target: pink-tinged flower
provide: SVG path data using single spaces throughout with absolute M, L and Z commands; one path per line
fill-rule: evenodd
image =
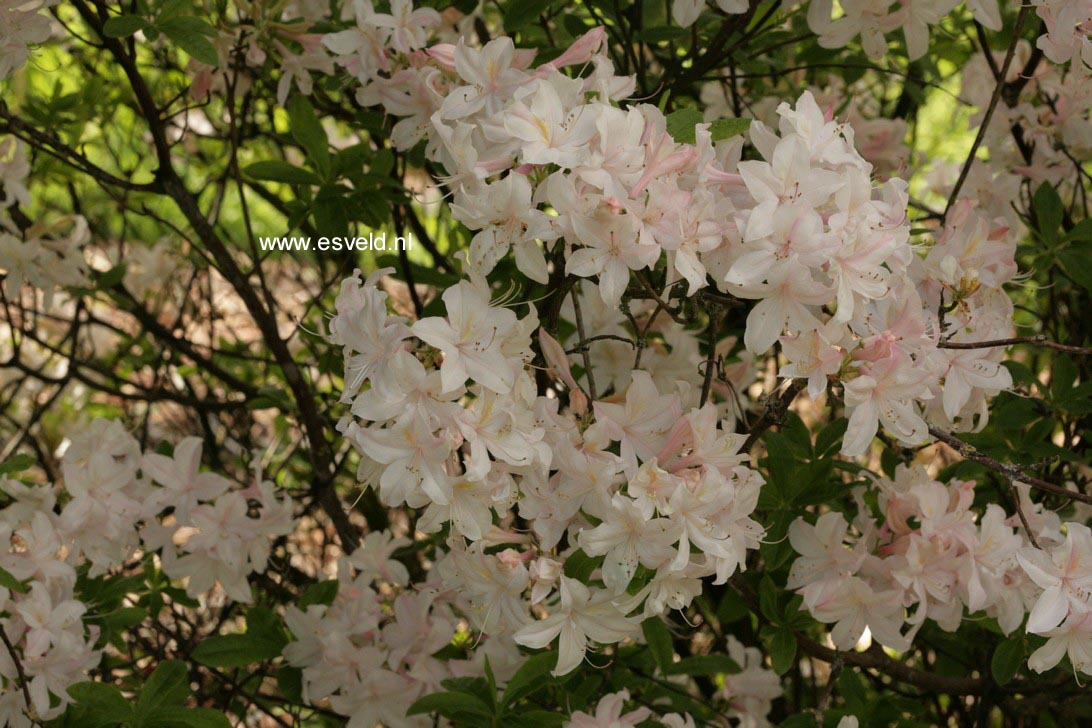
M 51 25 L 48 15 L 39 12 L 52 4 L 41 0 L 0 0 L 0 82 L 21 68 L 28 59 L 28 46 L 46 41 L 50 37 Z
M 602 644 L 614 644 L 634 634 L 637 629 L 637 621 L 625 616 L 613 603 L 613 594 L 606 590 L 594 590 L 574 579 L 562 575 L 560 582 L 560 603 L 552 608 L 547 618 L 527 625 L 514 635 L 515 642 L 534 649 L 544 648 L 559 636 L 558 663 L 552 674 L 556 676 L 567 674 L 578 667 L 583 660 L 589 639 Z
M 729 717 L 740 718 L 740 727 L 757 728 L 765 723 L 773 701 L 782 695 L 781 680 L 773 670 L 766 668 L 764 655 L 757 648 L 746 646 L 730 634 L 726 639 L 727 655 L 741 667 L 739 672 L 725 675 L 723 687 L 719 694 L 730 704 Z
M 624 405 L 597 401 L 593 404 L 596 419 L 603 424 L 610 438 L 621 443 L 620 454 L 628 472 L 635 472 L 638 466 L 637 458 L 646 461 L 656 455 L 661 448 L 663 437 L 683 414 L 677 395 L 660 395 L 649 374 L 642 370 L 633 371 L 631 384 L 626 392 Z
M 350 424 L 345 434 L 368 457 L 387 466 L 383 471 L 379 481 L 380 495 L 390 506 L 406 503 L 412 507 L 421 507 L 431 501 L 446 505 L 450 498 L 450 479 L 445 470 L 445 464 L 451 450 L 451 440 L 435 433 L 433 428 L 421 414 L 412 412 L 388 428 L 361 428 L 354 423 Z
M 436 10 L 429 8 L 414 9 L 411 0 L 391 0 L 391 14 L 375 14 L 371 20 L 376 26 L 390 29 L 390 47 L 404 54 L 425 46 L 428 29 L 441 23 L 441 16 Z
M 813 279 L 808 271 L 781 265 L 774 270 L 766 282 L 753 287 L 754 294 L 742 294 L 748 297 L 761 298 L 748 315 L 744 337 L 744 343 L 748 351 L 754 354 L 766 353 L 787 328 L 794 334 L 819 329 L 821 323 L 809 306 L 818 306 L 830 300 L 831 291 L 826 285 Z
M 200 503 L 214 500 L 231 488 L 231 482 L 218 474 L 200 471 L 202 439 L 190 436 L 175 446 L 173 458 L 155 453 L 144 454 L 142 468 L 144 473 L 163 486 L 163 490 L 152 495 L 150 500 L 155 505 L 144 509 L 152 515 L 167 507 L 174 507 L 184 519 Z
M 788 589 L 797 589 L 827 578 L 855 575 L 867 557 L 864 541 L 860 541 L 851 549 L 844 544 L 848 525 L 841 513 L 829 512 L 820 516 L 815 525 L 811 525 L 801 518 L 797 518 L 789 528 L 788 535 L 791 544 L 799 556 L 792 565 L 786 585 Z
M 337 56 L 337 62 L 362 83 L 366 83 L 377 75 L 379 71 L 390 71 L 390 63 L 386 48 L 391 32 L 376 23 L 377 15 L 374 11 L 370 0 L 356 0 L 353 6 L 355 10 L 355 27 L 322 36 L 322 44 Z
M 1069 615 L 1084 615 L 1092 610 L 1092 531 L 1082 523 L 1066 523 L 1067 535 L 1064 543 L 1048 551 L 1031 547 L 1022 548 L 1016 555 L 1022 568 L 1035 583 L 1044 590 L 1033 607 L 1027 623 L 1027 632 L 1045 633 L 1055 628 Z
M 410 332 L 402 318 L 388 316 L 387 307 L 388 294 L 377 287 L 379 280 L 394 270 L 389 268 L 374 271 L 361 283 L 359 270 L 343 281 L 335 303 L 337 314 L 329 323 L 331 342 L 344 347 L 346 385 L 341 401 L 348 401 L 363 387 L 364 383 L 387 369 L 383 365 L 401 349 Z
M 643 508 L 636 502 L 621 494 L 614 494 L 610 509 L 597 527 L 579 532 L 579 542 L 583 550 L 590 556 L 605 555 L 602 570 L 604 584 L 619 594 L 623 593 L 629 585 L 639 563 L 654 570 L 671 560 L 674 553 L 672 546 L 679 538 L 677 526 L 669 519 L 652 517 L 651 504 Z
M 515 46 L 509 37 L 501 37 L 490 41 L 480 49 L 467 46 L 461 38 L 453 53 L 456 72 L 466 84 L 452 90 L 443 103 L 440 114 L 444 120 L 464 119 L 480 111 L 489 117 L 501 110 L 502 100 L 510 96 L 513 90 L 527 81 L 530 76 L 515 66 Z
M 868 366 L 862 365 L 858 376 L 845 384 L 845 400 L 847 407 L 852 409 L 841 452 L 845 455 L 856 456 L 864 453 L 875 436 L 881 421 L 887 431 L 907 445 L 919 445 L 928 437 L 928 426 L 917 410 L 916 401 L 933 398 L 928 387 L 931 375 L 927 368 L 912 361 L 909 357 L 898 353 Z
M 1081 614 L 1074 613 L 1061 625 L 1042 634 L 1050 639 L 1028 658 L 1028 667 L 1039 674 L 1056 666 L 1067 654 L 1074 670 L 1092 676 L 1092 611 Z
M 419 320 L 412 327 L 413 333 L 424 342 L 442 351 L 444 355 L 441 372 L 444 390 L 449 391 L 463 386 L 469 378 L 501 394 L 511 391 L 516 374 L 502 351 L 505 337 L 516 323 L 515 314 L 505 308 L 491 305 L 487 291 L 467 281 L 462 281 L 446 289 L 442 297 L 448 313 L 448 318 L 431 317 Z
M 835 624 L 830 636 L 838 650 L 852 650 L 867 626 L 875 639 L 885 646 L 902 651 L 909 648 L 909 640 L 901 634 L 900 629 L 903 622 L 902 592 L 895 589 L 876 591 L 863 579 L 853 576 L 815 582 L 802 590 L 805 605 L 814 618 L 821 622 Z
M 627 728 L 634 727 L 647 719 L 652 715 L 651 710 L 643 707 L 623 714 L 624 704 L 630 697 L 628 690 L 624 690 L 603 696 L 597 704 L 594 715 L 579 711 L 573 713 L 568 721 L 564 724 L 564 728 Z
M 629 215 L 619 215 L 603 212 L 591 217 L 576 217 L 571 220 L 579 241 L 584 246 L 574 251 L 566 260 L 566 273 L 583 277 L 598 276 L 601 299 L 607 304 L 613 306 L 619 302 L 629 282 L 631 271 L 651 267 L 659 257 L 661 251 L 658 245 L 642 243 L 634 229 L 634 222 Z
M 606 32 L 604 26 L 597 26 L 579 37 L 560 55 L 553 60 L 546 63 L 539 67 L 540 73 L 548 68 L 559 69 L 566 66 L 583 64 L 589 62 L 599 51 L 606 37 Z

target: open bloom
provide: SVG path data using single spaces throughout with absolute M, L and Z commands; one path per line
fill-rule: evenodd
M 1017 558 L 1021 566 L 1031 579 L 1044 590 L 1032 610 L 1028 620 L 1027 631 L 1035 633 L 1045 633 L 1056 627 L 1069 614 L 1082 615 L 1092 611 L 1092 532 L 1086 525 L 1068 522 L 1065 542 L 1047 552 L 1033 547 L 1024 548 L 1017 552 Z
M 609 591 L 592 589 L 574 579 L 562 575 L 560 588 L 561 600 L 546 619 L 529 624 L 517 632 L 514 638 L 517 643 L 533 648 L 543 648 L 552 642 L 554 638 L 560 636 L 558 664 L 551 674 L 557 676 L 566 674 L 577 668 L 583 659 L 589 638 L 600 643 L 615 643 L 632 634 L 636 628 L 636 622 L 622 614 L 613 603 L 613 596 Z

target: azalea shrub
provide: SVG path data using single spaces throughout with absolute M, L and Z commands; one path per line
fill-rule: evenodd
M 1054 726 L 1092 722 L 1092 462 L 1086 434 L 1092 418 L 1092 4 L 1087 0 L 840 0 L 511 0 L 440 2 L 401 0 L 0 0 L 0 530 L 0 727 L 431 726 Z

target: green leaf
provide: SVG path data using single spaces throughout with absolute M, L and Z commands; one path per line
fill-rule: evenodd
M 769 645 L 772 666 L 777 675 L 783 675 L 790 670 L 795 660 L 797 644 L 794 634 L 788 628 L 780 628 L 774 632 Z
M 814 449 L 817 456 L 822 457 L 835 454 L 841 443 L 848 426 L 848 418 L 841 417 L 826 425 L 820 432 L 816 438 Z
M 710 131 L 713 143 L 745 133 L 749 130 L 751 123 L 751 119 L 739 118 L 722 118 L 712 122 L 710 126 Z
M 287 108 L 292 136 L 308 154 L 308 158 L 324 178 L 329 176 L 331 165 L 327 136 L 309 100 L 305 96 L 295 95 L 288 101 Z
M 666 625 L 661 617 L 655 616 L 645 620 L 642 624 L 642 631 L 657 664 L 663 674 L 668 674 L 673 666 L 674 662 L 674 650 L 671 635 Z
M 72 712 L 73 724 L 86 728 L 91 728 L 107 726 L 130 722 L 132 718 L 132 706 L 116 687 L 99 682 L 89 681 L 71 685 L 68 689 L 68 693 L 77 706 Z
M 244 174 L 254 180 L 278 182 L 292 184 L 319 185 L 323 182 L 318 176 L 309 170 L 293 166 L 287 162 L 275 160 L 268 160 L 254 163 L 244 168 Z
M 252 663 L 268 661 L 279 657 L 287 641 L 275 624 L 263 620 L 269 619 L 263 615 L 269 610 L 252 609 L 248 616 L 248 631 L 244 633 L 211 636 L 196 646 L 192 654 L 197 662 L 211 667 L 230 668 L 244 667 Z
M 781 623 L 781 616 L 778 604 L 778 590 L 768 575 L 762 577 L 759 587 L 759 601 L 760 611 L 767 621 L 775 625 Z
M 36 462 L 34 458 L 25 454 L 16 454 L 0 464 L 0 475 L 7 475 L 24 471 L 35 465 Z
M 449 691 L 463 693 L 475 697 L 489 707 L 491 713 L 496 701 L 496 692 L 495 685 L 491 688 L 486 678 L 465 676 L 445 679 L 441 681 L 441 686 Z
M 103 35 L 107 37 L 116 38 L 122 38 L 130 36 L 139 31 L 145 30 L 151 27 L 151 23 L 144 18 L 133 15 L 122 15 L 109 18 L 103 25 Z
M 19 580 L 4 568 L 0 567 L 0 587 L 4 587 L 13 592 L 24 594 L 29 592 L 29 587 Z
M 695 126 L 703 121 L 703 116 L 701 112 L 695 109 L 688 108 L 678 110 L 666 116 L 666 129 L 676 142 L 692 144 L 696 141 Z
M 1057 253 L 1057 257 L 1065 272 L 1078 284 L 1086 290 L 1092 291 L 1092 266 L 1088 265 L 1092 257 L 1092 242 L 1079 241 L 1069 245 Z
M 587 583 L 595 569 L 601 565 L 605 556 L 589 557 L 582 549 L 574 552 L 568 557 L 564 565 L 563 571 L 566 576 L 573 578 L 583 583 Z
M 647 29 L 637 34 L 637 39 L 650 44 L 685 38 L 690 35 L 690 30 L 673 26 L 659 26 Z
M 1058 239 L 1058 234 L 1064 215 L 1064 207 L 1062 201 L 1054 187 L 1047 183 L 1043 183 L 1036 192 L 1033 199 L 1033 207 L 1037 224 L 1037 228 L 1043 240 L 1050 244 L 1055 243 Z
M 128 266 L 124 263 L 120 263 L 109 270 L 98 275 L 96 281 L 96 285 L 100 290 L 104 290 L 112 288 L 123 280 Z
M 445 717 L 453 719 L 461 715 L 481 716 L 486 717 L 491 715 L 489 707 L 478 698 L 465 692 L 450 691 L 430 694 L 422 697 L 412 704 L 407 711 L 407 716 L 423 714 L 437 713 Z
M 193 58 L 201 62 L 216 67 L 219 63 L 217 51 L 209 39 L 216 35 L 216 31 L 205 21 L 199 18 L 191 16 L 180 16 L 159 21 L 155 27 Z
M 559 728 L 567 722 L 566 716 L 559 713 L 539 709 L 526 712 L 513 717 L 506 721 L 503 725 L 515 728 Z
M 780 728 L 814 728 L 817 724 L 815 716 L 810 713 L 800 712 L 787 716 L 784 720 L 780 722 Z
M 1024 641 L 1021 637 L 1017 636 L 1008 639 L 998 644 L 993 654 L 991 662 L 991 671 L 994 679 L 998 685 L 1005 685 L 1016 675 L 1023 663 L 1025 655 Z
M 1092 242 L 1092 219 L 1087 219 L 1076 223 L 1072 229 L 1064 236 L 1063 240 L 1068 241 L 1087 241 Z
M 503 21 L 505 30 L 509 33 L 517 31 L 536 21 L 552 4 L 552 0 L 518 0 L 520 1 L 507 3 Z
M 176 660 L 169 660 L 160 663 L 148 678 L 140 694 L 137 704 L 138 715 L 142 717 L 151 715 L 156 709 L 182 706 L 190 694 L 189 678 L 186 666 L 183 662 Z
M 293 703 L 298 703 L 302 701 L 302 670 L 298 668 L 288 665 L 284 665 L 278 669 L 275 675 L 278 689 L 281 695 Z
M 315 583 L 308 587 L 298 601 L 297 606 L 302 610 L 306 610 L 307 607 L 313 605 L 328 605 L 332 604 L 337 595 L 339 588 L 339 582 L 335 579 L 330 579 Z
M 509 681 L 503 694 L 501 704 L 506 707 L 513 704 L 545 687 L 555 681 L 550 674 L 556 664 L 557 654 L 551 651 L 537 654 L 530 657 L 521 666 Z

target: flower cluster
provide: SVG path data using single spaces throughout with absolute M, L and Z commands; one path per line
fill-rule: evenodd
M 217 581 L 231 598 L 248 603 L 253 598 L 246 576 L 265 569 L 272 539 L 293 529 L 292 500 L 276 498 L 272 484 L 264 481 L 242 491 L 220 475 L 199 471 L 201 441 L 191 437 L 178 444 L 172 458 L 152 452 L 142 453 L 138 442 L 116 421 L 99 420 L 70 438 L 62 459 L 63 487 L 32 484 L 0 475 L 0 489 L 7 504 L 0 510 L 0 526 L 11 549 L 0 557 L 0 565 L 15 582 L 0 588 L 0 626 L 18 653 L 32 705 L 26 706 L 13 653 L 0 650 L 0 672 L 6 683 L 0 703 L 0 725 L 24 725 L 27 707 L 44 720 L 61 714 L 69 701 L 67 687 L 86 678 L 86 672 L 98 664 L 97 631 L 82 621 L 89 608 L 75 594 L 78 573 L 95 577 L 125 566 L 138 553 L 158 552 L 165 574 L 176 579 L 188 579 L 187 591 L 192 597 L 207 592 Z
M 296 639 L 285 648 L 284 655 L 289 664 L 303 669 L 303 698 L 312 704 L 327 698 L 332 709 L 349 718 L 351 725 L 432 725 L 426 717 L 406 717 L 407 708 L 422 694 L 440 690 L 440 681 L 459 674 L 481 674 L 481 669 L 452 660 L 438 660 L 432 655 L 451 643 L 456 634 L 457 621 L 446 599 L 427 587 L 390 597 L 390 587 L 404 587 L 410 582 L 404 566 L 389 558 L 392 551 L 409 543 L 407 539 L 392 538 L 389 533 L 373 532 L 353 556 L 339 562 L 337 594 L 332 603 L 289 607 L 284 620 Z M 503 681 L 514 672 L 506 667 L 518 663 L 518 655 L 501 655 L 492 648 L 501 644 L 490 640 L 476 653 L 482 660 L 489 653 L 492 668 Z
M 28 205 L 31 199 L 25 182 L 30 171 L 24 144 L 14 136 L 2 136 L 0 140 L 0 261 L 0 265 L 6 274 L 3 284 L 5 295 L 10 299 L 15 298 L 24 284 L 28 283 L 44 292 L 47 308 L 57 288 L 76 286 L 86 282 L 87 268 L 81 248 L 90 241 L 90 233 L 85 219 L 79 215 L 71 215 L 33 224 L 22 230 L 12 220 L 9 209 L 15 205 Z
M 803 595 L 804 605 L 816 620 L 833 625 L 831 636 L 838 650 L 852 649 L 867 628 L 875 640 L 890 648 L 904 651 L 927 618 L 932 620 L 949 632 L 959 627 L 965 613 L 982 612 L 996 619 L 1006 635 L 1020 626 L 1035 588 L 1016 561 L 1018 552 L 1030 544 L 1016 516 L 1007 518 L 1002 508 L 992 503 L 980 520 L 972 507 L 974 482 L 953 480 L 946 485 L 930 478 L 925 468 L 898 466 L 894 480 L 878 477 L 870 488 L 876 493 L 879 519 L 873 517 L 866 504 L 864 487 L 855 490 L 858 512 L 851 525 L 858 534 L 851 545 L 845 544 L 850 525 L 840 512 L 826 512 L 812 524 L 800 518 L 790 527 L 789 538 L 799 557 L 793 564 L 787 586 Z M 1057 517 L 1034 507 L 1025 499 L 1024 512 L 1041 540 L 1058 529 Z
M 877 187 L 869 180 L 873 167 L 854 150 L 852 129 L 827 118 L 807 92 L 796 107 L 780 106 L 780 137 L 756 121 L 750 136 L 764 160 L 739 162 L 739 139 L 714 143 L 709 130 L 698 126 L 696 145 L 676 143 L 658 109 L 640 104 L 623 111 L 608 102 L 631 91 L 632 80 L 613 76 L 608 58 L 594 54 L 602 36 L 593 30 L 559 58 L 532 71 L 504 37 L 481 48 L 434 46 L 407 67 L 381 73 L 392 57 L 369 67 L 362 98 L 380 102 L 395 115 L 410 115 L 405 103 L 388 104 L 393 89 L 416 96 L 407 135 L 394 141 L 405 146 L 427 135 L 429 155 L 448 172 L 455 216 L 476 231 L 466 262 L 475 275 L 487 275 L 510 250 L 520 271 L 533 280 L 546 281 L 546 252 L 560 256 L 567 274 L 594 280 L 604 304 L 615 311 L 633 275 L 666 260 L 670 283 L 685 282 L 690 296 L 712 282 L 738 297 L 755 299 L 744 341 L 749 352 L 763 354 L 785 331 L 786 376 L 808 378 L 816 395 L 830 376 L 842 380 L 854 415 L 844 453 L 862 453 L 880 423 L 906 444 L 921 444 L 927 435 L 920 404 L 936 399 L 948 379 L 943 406 L 931 408 L 938 422 L 972 428 L 983 424 L 985 396 L 1011 384 L 997 352 L 953 354 L 937 349 L 942 340 L 971 341 L 1005 334 L 1011 316 L 1000 287 L 1012 276 L 1015 239 L 965 201 L 922 267 L 909 244 L 905 184 L 895 177 Z M 564 64 L 590 60 L 596 72 L 575 80 L 557 71 Z M 951 322 L 934 313 L 954 308 Z
M 347 402 L 353 413 L 339 427 L 363 456 L 359 476 L 389 505 L 423 509 L 418 529 L 450 532 L 449 555 L 438 569 L 446 586 L 458 589 L 453 605 L 481 633 L 539 649 L 558 640 L 558 675 L 576 669 L 590 643 L 614 643 L 634 635 L 638 619 L 689 605 L 707 576 L 723 584 L 758 544 L 764 529 L 750 518 L 762 484 L 717 404 L 696 398 L 692 369 L 665 383 L 642 369 L 606 365 L 600 345 L 589 346 L 587 387 L 577 382 L 562 344 L 540 329 L 538 348 L 566 399 L 539 394 L 528 371 L 538 320 L 496 300 L 486 278 L 509 253 L 521 274 L 544 284 L 555 270 L 579 278 L 566 315 L 579 326 L 586 307 L 597 332 L 617 330 L 613 360 L 626 339 L 621 303 L 635 277 L 663 262 L 670 287 L 683 283 L 690 297 L 712 284 L 724 294 L 754 300 L 743 341 L 747 354 L 762 355 L 780 340 L 785 360 L 780 376 L 805 379 L 816 397 L 833 381 L 842 385 L 851 420 L 842 453 L 865 452 L 880 425 L 908 446 L 926 441 L 929 421 L 970 429 L 985 424 L 985 397 L 1012 384 L 996 350 L 944 349 L 942 343 L 1004 336 L 1011 324 L 1011 305 L 1000 289 L 1014 274 L 1014 238 L 963 198 L 936 243 L 919 255 L 910 244 L 906 184 L 896 177 L 875 185 L 872 166 L 855 150 L 853 129 L 824 113 L 810 93 L 778 108 L 778 131 L 754 121 L 749 136 L 762 159 L 741 162 L 742 138 L 714 141 L 710 126 L 698 124 L 693 145 L 675 140 L 661 111 L 648 105 L 616 106 L 634 87 L 599 52 L 603 31 L 593 30 L 554 60 L 538 67 L 506 37 L 485 44 L 424 45 L 434 15 L 408 13 L 397 46 L 387 20 L 358 9 L 354 28 L 323 39 L 361 84 L 357 98 L 400 117 L 392 141 L 403 149 L 425 139 L 427 155 L 443 169 L 455 217 L 474 230 L 461 281 L 443 291 L 445 315 L 411 320 L 389 314 L 380 271 L 343 282 L 330 339 L 345 350 Z M 591 561 L 591 580 L 573 578 L 567 567 L 575 554 Z M 575 79 L 560 70 L 574 63 L 591 64 L 591 74 Z M 614 394 L 597 400 L 595 378 Z M 509 529 L 518 515 L 531 534 Z
M 0 81 L 4 80 L 23 67 L 28 58 L 28 46 L 44 42 L 49 38 L 51 31 L 50 19 L 41 11 L 56 4 L 56 0 L 0 0 Z
M 938 25 L 944 17 L 961 5 L 960 0 L 914 0 L 910 2 L 896 2 L 892 0 L 855 0 L 839 3 L 842 13 L 836 18 L 832 18 L 834 6 L 833 0 L 811 0 L 807 13 L 808 27 L 818 35 L 821 46 L 828 48 L 842 48 L 859 35 L 862 47 L 870 58 L 877 59 L 885 55 L 888 49 L 887 35 L 901 28 L 910 60 L 918 59 L 928 51 L 930 27 Z M 1003 26 L 997 0 L 968 0 L 965 4 L 976 22 L 993 31 L 1000 31 Z
M 386 271 L 378 271 L 364 281 L 354 277 L 344 282 L 330 330 L 334 341 L 346 348 L 347 391 L 353 414 L 340 427 L 362 454 L 361 478 L 376 486 L 384 503 L 425 509 L 417 527 L 430 532 L 448 526 L 453 537 L 448 561 L 438 567 L 448 585 L 460 588 L 456 603 L 477 629 L 494 636 L 511 635 L 523 645 L 543 647 L 560 635 L 558 674 L 570 672 L 582 661 L 588 641 L 611 644 L 634 634 L 639 614 L 655 615 L 667 608 L 684 608 L 700 590 L 702 576 L 716 575 L 720 583 L 743 565 L 746 549 L 755 548 L 763 531 L 751 518 L 762 480 L 738 451 L 744 437 L 719 430 L 714 404 L 684 412 L 679 392 L 661 393 L 647 372 L 637 369 L 619 402 L 596 401 L 584 421 L 559 411 L 559 399 L 537 395 L 523 364 L 531 359 L 531 334 L 536 322 L 492 303 L 482 280 L 460 282 L 443 293 L 448 316 L 424 318 L 413 324 L 387 313 L 386 296 L 375 284 Z M 586 557 L 601 557 L 602 588 L 587 585 L 563 573 L 563 563 L 578 547 Z M 516 514 L 531 526 L 532 537 L 500 530 L 493 522 L 510 523 Z M 533 622 L 531 606 L 549 604 L 547 619 Z M 520 547 L 487 554 L 488 544 L 511 544 Z M 572 381 L 564 355 L 556 365 Z M 559 345 L 541 330 L 546 350 Z
M 858 513 L 849 525 L 840 512 L 826 512 L 812 524 L 800 518 L 790 527 L 789 538 L 799 557 L 793 564 L 787 586 L 800 592 L 805 607 L 818 621 L 834 625 L 830 636 L 838 650 L 852 649 L 867 628 L 874 639 L 893 649 L 904 651 L 927 618 L 945 630 L 956 631 L 966 614 L 982 613 L 995 619 L 1005 635 L 1020 628 L 1027 613 L 1026 631 L 1050 638 L 1030 657 L 1028 665 L 1039 673 L 1052 668 L 1068 653 L 1073 669 L 1092 675 L 1092 607 L 1087 598 L 1092 585 L 1092 533 L 1083 523 L 1062 523 L 1057 515 L 1030 501 L 1028 486 L 1017 483 L 1021 515 L 1007 517 L 1000 505 L 990 504 L 980 519 L 973 508 L 974 482 L 954 480 L 945 485 L 931 478 L 923 467 L 898 467 L 894 480 L 876 478 L 871 489 L 876 493 L 877 519 L 866 504 L 864 487 L 855 491 Z M 848 537 L 851 524 L 856 536 Z

